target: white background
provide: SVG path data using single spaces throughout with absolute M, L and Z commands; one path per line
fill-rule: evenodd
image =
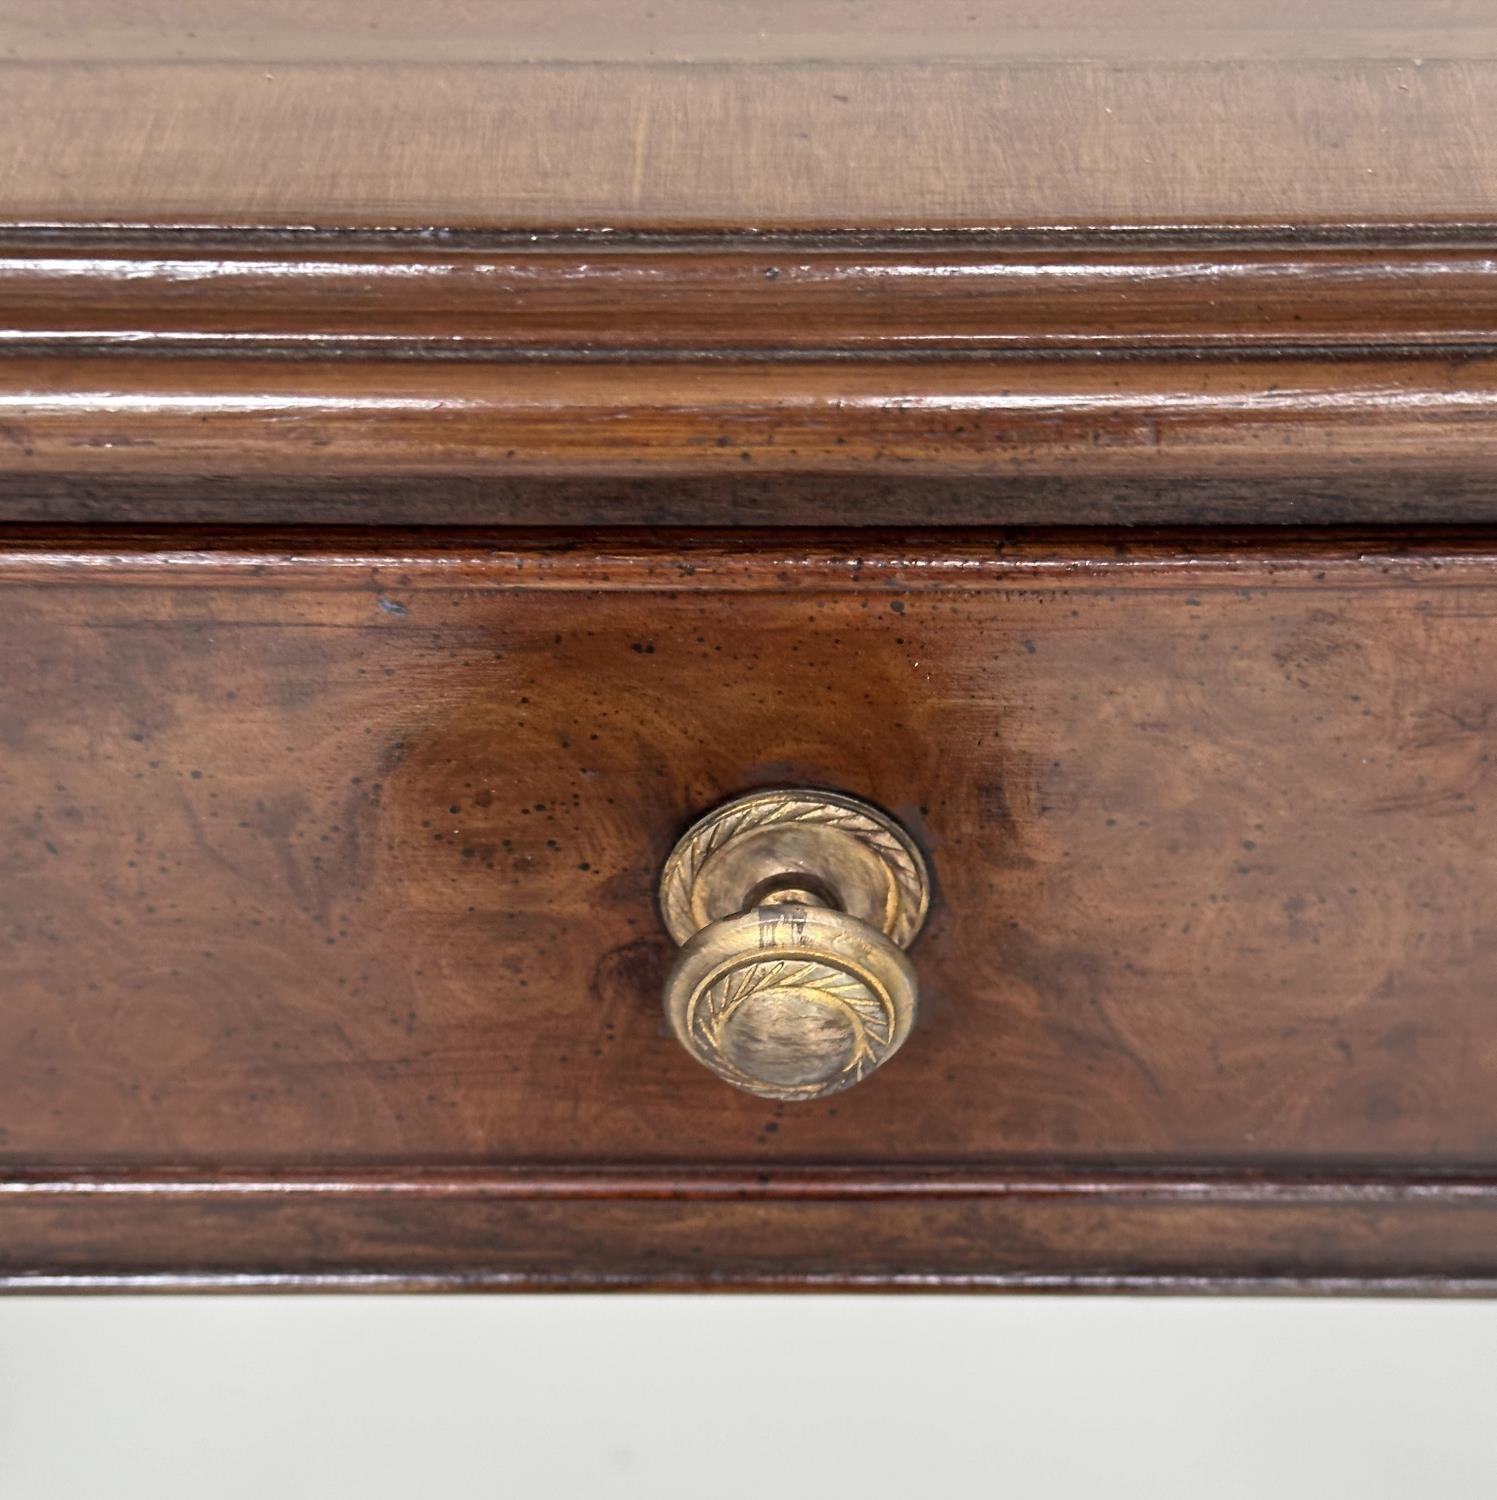
M 775 1297 L 728 1296 L 0 1298 L 0 1496 L 5 1500 L 175 1500 L 511 1496 L 525 1500 L 734 1499 L 951 1500 L 961 1496 L 1304 1500 L 1497 1497 L 1497 1303 L 912 1296 Z

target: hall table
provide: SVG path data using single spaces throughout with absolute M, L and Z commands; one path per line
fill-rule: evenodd
M 7 1289 L 864 1288 L 1492 1292 L 1497 1282 L 1497 18 L 1490 0 L 1132 0 L 434 1 L 3 1 L 0 29 L 0 1279 Z

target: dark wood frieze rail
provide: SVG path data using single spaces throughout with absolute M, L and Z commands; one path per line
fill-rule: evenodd
M 886 1167 L 379 1169 L 337 1172 L 152 1170 L 12 1173 L 0 1180 L 0 1206 L 10 1241 L 0 1289 L 14 1291 L 320 1291 L 520 1289 L 966 1290 L 1425 1295 L 1497 1295 L 1490 1245 L 1497 1226 L 1497 1179 L 1488 1173 L 1187 1168 L 933 1168 L 902 1163 Z
M 223 236 L 201 241 L 12 232 L 0 240 L 0 519 L 243 522 L 595 524 L 1124 524 L 1485 520 L 1496 514 L 1497 230 L 1423 226 L 1330 238 L 1199 231 L 1173 240 L 1139 232 L 1081 246 L 1059 232 L 1019 242 L 961 234 L 839 243 L 837 235 L 723 236 L 718 243 L 616 235 L 458 248 L 414 236 Z
M 304 233 L 0 232 L 0 348 L 167 353 L 217 352 L 462 359 L 775 357 L 1061 353 L 1349 350 L 1490 349 L 1497 341 L 1497 225 L 1366 225 L 1328 233 L 1309 226 L 1160 230 L 913 234 L 378 234 L 322 230 Z

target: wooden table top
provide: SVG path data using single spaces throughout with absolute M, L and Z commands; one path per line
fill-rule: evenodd
M 1018 0 L 1001 6 L 961 0 L 766 0 L 749 8 L 722 0 L 529 0 L 246 4 L 244 0 L 66 0 L 44 7 L 8 0 L 0 8 L 0 224 L 425 227 L 481 229 L 892 228 L 1478 222 L 1497 218 L 1497 134 L 1487 128 L 1497 89 L 1497 16 L 1488 0 L 1443 0 L 1412 7 L 1387 0 L 1125 0 Z

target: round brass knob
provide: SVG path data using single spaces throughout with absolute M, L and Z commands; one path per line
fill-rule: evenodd
M 687 1051 L 725 1081 L 762 1097 L 799 1101 L 823 1097 L 857 1083 L 903 1045 L 915 1018 L 918 996 L 916 976 L 903 951 L 923 924 L 929 901 L 929 878 L 923 857 L 903 829 L 884 813 L 851 797 L 825 792 L 781 790 L 749 794 L 716 809 L 688 830 L 666 862 L 659 889 L 666 928 L 683 948 L 666 983 L 665 1010 L 675 1034 Z

